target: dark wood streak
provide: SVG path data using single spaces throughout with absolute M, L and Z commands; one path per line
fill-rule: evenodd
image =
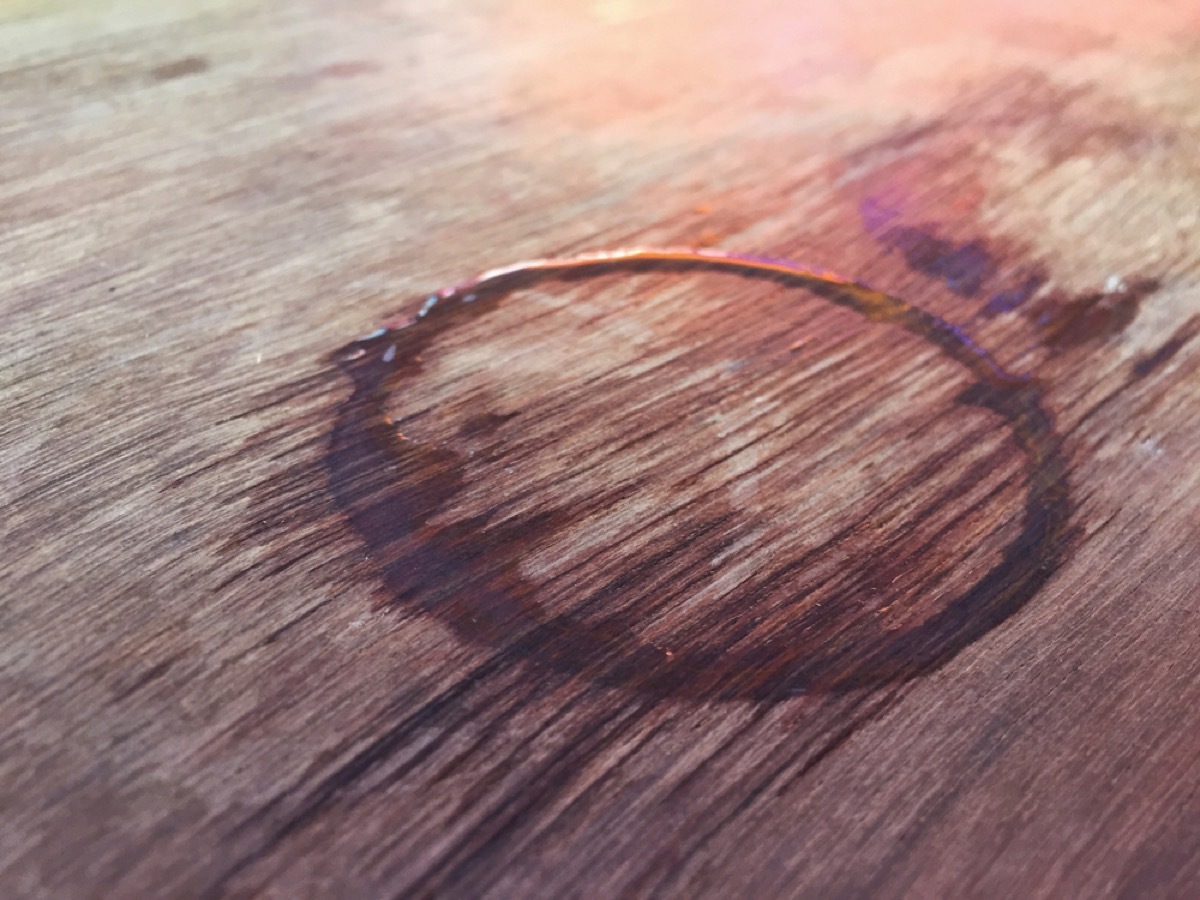
M 204 73 L 212 67 L 209 60 L 201 56 L 186 56 L 161 65 L 151 70 L 151 76 L 155 81 L 164 82 Z
M 844 690 L 903 680 L 935 669 L 1014 612 L 1035 595 L 1060 564 L 1070 511 L 1066 464 L 1037 382 L 1013 377 L 956 327 L 906 302 L 843 278 L 780 261 L 687 250 L 637 250 L 515 265 L 454 286 L 428 297 L 418 315 L 347 346 L 335 356 L 354 383 L 354 391 L 337 413 L 326 461 L 330 487 L 337 503 L 370 552 L 396 602 L 413 602 L 472 643 L 509 648 L 516 657 L 604 684 L 695 698 L 774 700 L 806 690 Z M 1025 456 L 1028 481 L 1022 530 L 995 565 L 966 592 L 916 627 L 878 636 L 859 628 L 835 633 L 804 615 L 780 636 L 789 649 L 770 657 L 759 648 L 726 647 L 721 653 L 679 651 L 668 654 L 633 637 L 629 624 L 615 617 L 601 625 L 585 623 L 570 614 L 547 616 L 538 601 L 537 589 L 518 572 L 520 536 L 563 525 L 569 515 L 557 507 L 489 530 L 482 518 L 432 525 L 432 519 L 463 487 L 464 460 L 454 451 L 410 440 L 398 431 L 384 404 L 417 369 L 434 336 L 471 316 L 484 315 L 514 291 L 546 279 L 577 279 L 605 273 L 648 269 L 667 271 L 721 271 L 804 289 L 877 323 L 895 325 L 931 343 L 969 370 L 977 381 L 958 401 L 987 409 L 1006 421 Z

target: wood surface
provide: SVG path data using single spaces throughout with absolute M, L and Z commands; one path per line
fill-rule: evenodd
M 1200 13 L 1194 3 L 696 2 L 8 0 L 0 3 L 0 499 L 0 895 L 7 897 L 1196 897 L 1200 871 Z M 406 326 L 434 291 L 496 265 L 629 246 L 688 246 L 782 258 L 832 270 L 893 296 L 930 328 L 863 311 L 838 290 L 684 266 L 632 266 L 560 279 L 515 279 Z M 995 382 L 963 362 L 974 345 L 1005 375 Z M 396 330 L 355 344 L 384 321 Z

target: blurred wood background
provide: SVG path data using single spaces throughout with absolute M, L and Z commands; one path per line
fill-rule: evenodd
M 1191 897 L 1200 881 L 1200 202 L 1200 13 L 1194 3 L 699 2 L 0 0 L 0 498 L 0 893 L 7 897 L 694 897 Z M 382 401 L 407 441 L 389 456 L 337 351 L 445 284 L 514 260 L 634 245 L 701 246 L 801 260 L 865 281 L 950 321 L 1035 389 L 1052 424 L 1054 466 L 1036 466 L 998 402 L 981 402 L 968 372 L 928 342 L 798 290 L 711 273 L 639 272 L 525 287 L 401 348 L 404 375 Z M 1031 498 L 1051 491 L 1067 521 L 1060 529 Z

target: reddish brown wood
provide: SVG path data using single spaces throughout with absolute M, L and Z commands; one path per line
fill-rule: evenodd
M 103 2 L 0 5 L 0 313 L 3 317 L 0 717 L 0 894 L 17 897 L 160 896 L 1190 896 L 1197 881 L 1198 667 L 1200 352 L 1197 336 L 1200 21 L 1187 4 L 1013 5 L 698 3 Z M 841 272 L 954 325 L 1027 386 L 989 390 L 940 343 L 795 288 L 708 271 L 637 271 L 522 286 L 436 328 L 391 335 L 356 363 L 340 351 L 385 320 L 415 315 L 428 293 L 493 265 L 623 246 L 697 246 L 797 260 Z M 395 382 L 365 377 L 397 338 Z

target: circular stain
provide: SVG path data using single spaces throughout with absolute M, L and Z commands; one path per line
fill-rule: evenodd
M 339 410 L 326 460 L 332 493 L 346 517 L 366 545 L 393 598 L 437 617 L 462 638 L 555 670 L 637 690 L 699 698 L 779 699 L 802 691 L 866 687 L 905 679 L 935 669 L 1016 611 L 1035 594 L 1060 564 L 1070 506 L 1065 463 L 1037 384 L 1008 374 L 956 327 L 904 301 L 840 277 L 782 261 L 689 250 L 632 250 L 520 264 L 492 271 L 424 298 L 419 315 L 381 329 L 339 351 L 337 361 L 354 381 L 354 391 Z M 572 610 L 552 614 L 521 565 L 533 539 L 561 532 L 580 521 L 574 506 L 543 503 L 539 513 L 499 526 L 482 515 L 448 518 L 444 514 L 467 486 L 468 458 L 443 442 L 421 442 L 399 432 L 387 409 L 423 369 L 422 354 L 459 325 L 497 309 L 506 296 L 537 283 L 643 271 L 721 272 L 802 289 L 871 322 L 898 328 L 929 343 L 966 370 L 972 385 L 955 399 L 1000 417 L 1023 455 L 1026 483 L 1020 530 L 984 573 L 949 600 L 888 627 L 849 625 L 832 610 L 776 615 L 767 630 L 748 624 L 723 630 L 717 640 L 682 639 L 665 642 L 642 639 L 627 609 L 597 620 Z M 609 581 L 610 592 L 626 592 L 655 575 L 653 554 Z M 486 410 L 461 423 L 464 438 L 495 432 L 510 414 Z M 832 541 L 785 562 L 788 570 L 827 565 Z M 677 543 L 694 539 L 698 530 L 727 528 L 728 520 L 719 510 L 678 535 Z

